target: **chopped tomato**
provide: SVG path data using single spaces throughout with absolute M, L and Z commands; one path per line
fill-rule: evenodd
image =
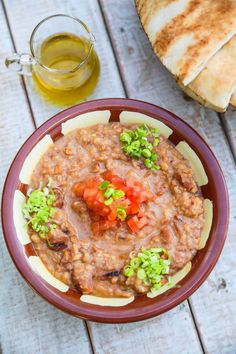
M 139 219 L 136 215 L 132 217 L 127 221 L 127 223 L 133 233 L 135 233 L 144 227 L 148 222 L 147 216 L 146 218 L 145 216 Z
M 99 185 L 101 181 L 101 179 L 100 179 L 96 177 L 94 178 L 89 179 L 86 183 L 86 187 L 89 188 L 98 188 Z
M 123 191 L 125 187 L 126 188 L 124 181 L 125 180 L 115 174 L 114 171 L 110 170 L 103 173 L 102 176 L 105 179 L 103 180 L 108 180 L 118 189 L 122 189 Z
M 132 202 L 130 206 L 130 208 L 129 213 L 131 214 L 135 214 L 139 212 L 140 210 L 140 203 L 134 202 Z
M 84 190 L 83 197 L 86 200 L 95 200 L 97 193 L 97 189 L 93 187 L 91 188 L 86 187 Z
M 139 231 L 138 222 L 138 217 L 136 216 L 134 216 L 130 218 L 127 222 L 128 225 L 133 233 L 137 233 L 135 232 Z
M 113 177 L 114 177 L 115 174 L 114 173 L 112 170 L 109 170 L 105 171 L 104 174 L 103 172 L 101 176 L 102 176 L 104 180 L 109 180 L 111 182 Z
M 131 178 L 125 180 L 117 175 L 112 170 L 104 172 L 100 177 L 94 177 L 85 182 L 79 183 L 75 188 L 78 197 L 82 197 L 91 211 L 92 223 L 92 229 L 94 233 L 97 233 L 106 230 L 114 225 L 119 225 L 122 221 L 126 220 L 128 225 L 133 233 L 137 232 L 148 223 L 148 219 L 141 211 L 141 204 L 153 199 L 154 195 L 143 186 L 141 182 Z M 122 196 L 117 199 L 111 195 L 105 197 L 106 188 L 124 192 Z M 100 183 L 108 180 L 108 186 L 104 188 L 100 188 Z
M 145 216 L 141 218 L 138 220 L 138 228 L 141 229 L 146 225 L 147 225 L 148 221 L 148 218 Z
M 96 198 L 100 203 L 104 203 L 105 199 L 103 195 L 103 192 L 99 190 L 98 192 L 97 190 Z
M 79 183 L 76 188 L 76 192 L 78 197 L 82 197 L 84 192 L 85 187 L 85 183 Z
M 108 215 L 107 217 L 109 221 L 115 221 L 117 218 L 117 214 L 116 209 L 113 209 Z

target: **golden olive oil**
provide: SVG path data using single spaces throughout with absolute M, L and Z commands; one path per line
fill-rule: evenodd
M 97 54 L 91 46 L 91 42 L 84 37 L 79 37 L 70 33 L 57 33 L 47 38 L 42 44 L 39 50 L 38 57 L 38 62 L 33 69 L 33 77 L 39 92 L 49 99 L 51 101 L 59 105 L 70 105 L 85 100 L 86 98 L 95 88 L 99 78 L 100 67 Z

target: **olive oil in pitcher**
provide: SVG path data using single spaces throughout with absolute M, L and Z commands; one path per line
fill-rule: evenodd
M 80 37 L 70 33 L 56 33 L 43 41 L 39 49 L 38 57 L 39 61 L 33 68 L 33 78 L 39 91 L 51 101 L 59 105 L 68 105 L 83 101 L 94 89 L 98 81 L 100 68 L 98 57 L 94 50 L 93 45 L 89 40 L 84 37 Z

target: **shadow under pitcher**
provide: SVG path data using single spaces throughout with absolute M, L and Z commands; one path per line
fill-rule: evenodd
M 46 99 L 60 106 L 65 106 L 81 102 L 89 96 L 96 86 L 99 78 L 100 66 L 98 57 L 94 49 L 95 39 L 93 35 L 85 24 L 80 20 L 68 15 L 58 14 L 46 18 L 37 25 L 33 31 L 30 38 L 30 48 L 31 54 L 21 54 L 15 53 L 5 61 L 7 67 L 16 72 L 23 75 L 32 76 L 38 92 L 42 94 Z

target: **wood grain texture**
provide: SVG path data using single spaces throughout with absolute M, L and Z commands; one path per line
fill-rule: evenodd
M 120 64 L 120 68 L 127 91 L 130 97 L 146 100 L 171 110 L 183 118 L 201 134 L 211 146 L 221 165 L 227 181 L 229 191 L 231 206 L 230 224 L 227 241 L 222 255 L 214 271 L 205 283 L 192 297 L 190 301 L 193 309 L 205 350 L 210 353 L 234 353 L 236 349 L 236 339 L 235 335 L 236 317 L 231 314 L 236 313 L 236 284 L 234 280 L 236 275 L 235 258 L 236 241 L 235 237 L 236 229 L 236 178 L 234 161 L 218 116 L 212 111 L 206 110 L 198 104 L 185 98 L 170 75 L 153 54 L 149 43 L 142 29 L 136 14 L 133 2 L 129 0 L 123 0 L 121 6 L 114 0 L 101 0 L 102 5 L 117 57 Z M 228 124 L 226 128 L 229 135 L 235 134 L 235 125 L 231 125 L 231 132 Z
M 96 36 L 97 40 L 97 47 L 102 66 L 102 73 L 100 83 L 94 95 L 95 98 L 107 96 L 120 97 L 124 96 L 124 92 L 115 63 L 112 52 L 101 17 L 99 8 L 95 0 L 80 2 L 80 7 L 76 1 L 63 2 L 61 1 L 38 1 L 31 5 L 26 1 L 17 2 L 14 0 L 5 2 L 9 17 L 14 39 L 18 50 L 25 51 L 27 46 L 26 39 L 37 22 L 44 17 L 56 12 L 70 13 L 81 18 L 90 25 Z M 170 331 L 173 341 L 184 343 L 181 339 L 184 332 L 189 337 L 192 343 L 192 352 L 201 352 L 200 346 L 188 307 L 185 303 L 181 310 L 178 308 L 168 316 L 161 316 L 152 322 L 158 321 L 154 327 L 157 328 L 162 327 L 168 329 L 170 318 L 177 325 Z M 100 340 L 103 339 L 107 344 L 105 353 L 112 353 L 113 345 L 117 347 L 116 351 L 118 354 L 120 344 L 115 344 L 117 325 L 109 325 L 109 331 L 107 331 L 107 325 L 96 324 L 90 324 L 90 329 L 93 340 L 93 346 L 96 352 L 97 345 L 101 354 L 103 351 Z M 30 99 L 32 109 L 38 125 L 59 109 L 47 104 L 36 94 L 29 79 L 26 84 Z M 149 328 L 149 323 L 142 322 L 142 328 L 144 325 L 149 334 L 150 342 L 146 344 L 145 349 L 153 351 L 156 349 L 152 346 L 152 342 L 156 336 L 156 332 Z M 126 336 L 126 343 L 128 343 L 131 337 L 137 332 L 137 338 L 140 334 L 140 325 L 133 324 L 132 334 Z M 171 347 L 167 345 L 165 340 L 163 344 L 167 350 L 171 351 Z M 69 323 L 75 320 L 68 317 L 66 322 L 70 329 Z M 188 353 L 188 346 L 186 342 L 182 349 Z M 60 341 L 66 340 L 61 332 L 60 337 Z M 96 336 L 97 330 L 101 331 L 101 337 Z M 158 342 L 162 345 L 162 338 L 158 336 Z M 24 12 L 24 21 L 19 20 Z M 74 352 L 74 342 L 72 342 L 72 353 Z M 71 352 L 69 348 L 62 353 Z M 143 335 L 141 341 L 146 342 L 145 338 Z M 112 338 L 110 332 L 115 333 Z M 52 329 L 48 328 L 50 334 Z M 118 335 L 122 337 L 122 333 Z M 42 323 L 39 320 L 38 324 Z
M 103 0 L 102 3 L 120 64 L 123 78 L 128 94 L 132 97 L 150 101 L 168 108 L 185 118 L 198 129 L 203 136 L 211 143 L 227 174 L 227 179 L 230 191 L 235 197 L 235 171 L 231 156 L 218 119 L 213 112 L 206 111 L 197 104 L 186 101 L 170 76 L 153 55 L 148 42 L 141 29 L 134 10 L 132 0 L 123 0 L 119 2 L 112 0 Z M 30 353 L 34 352 L 45 353 L 90 353 L 88 340 L 81 321 L 60 313 L 42 300 L 30 290 L 16 272 L 4 248 L 1 256 L 0 265 L 7 274 L 7 281 L 4 273 L 0 282 L 4 289 L 4 302 L 0 300 L 1 312 L 5 328 L 1 330 L 3 353 Z M 200 353 L 201 349 L 187 303 L 186 302 L 170 312 L 155 319 L 128 325 L 107 325 L 88 323 L 95 353 L 103 354 L 134 353 L 141 350 L 146 353 L 160 353 Z M 82 1 L 40 0 L 36 2 L 6 0 L 6 5 L 17 50 L 27 51 L 29 34 L 38 21 L 51 14 L 62 12 L 72 14 L 84 20 L 95 34 L 97 39 L 97 48 L 102 65 L 102 71 L 100 83 L 92 97 L 123 97 L 124 93 L 98 6 L 96 0 Z M 230 234 L 224 253 L 214 273 L 198 292 L 192 298 L 192 305 L 205 347 L 209 353 L 233 353 L 236 346 L 234 333 L 235 319 L 227 309 L 234 310 L 236 294 L 232 280 L 234 275 L 232 270 L 234 259 L 232 248 L 236 244 L 232 242 L 235 232 L 235 203 L 232 197 L 231 206 L 232 210 Z M 13 139 L 9 148 L 9 137 L 2 146 L 8 146 L 9 159 L 4 157 L 6 166 L 20 143 L 19 132 L 23 133 L 21 140 L 28 134 L 27 129 L 31 130 L 28 106 L 21 103 L 21 109 L 11 106 L 15 96 L 25 99 L 21 89 L 11 96 L 5 88 L 0 98 L 1 106 L 5 104 L 3 112 L 10 112 L 9 117 L 15 130 L 14 136 L 10 129 Z M 37 124 L 41 123 L 60 109 L 44 102 L 35 92 L 31 80 L 27 80 L 27 89 Z M 22 324 L 31 331 L 22 338 Z M 26 120 L 29 124 L 22 123 L 23 112 L 28 112 Z M 14 91 L 17 80 L 15 76 L 11 75 Z M 5 28 L 6 38 L 4 42 L 11 43 Z M 17 291 L 11 294 L 12 283 Z M 10 101 L 5 102 L 6 91 Z M 225 319 L 222 325 L 221 310 Z M 2 119 L 0 125 L 1 142 L 2 136 L 1 131 Z M 4 125 L 4 134 L 8 131 Z M 224 282 L 221 278 L 226 279 L 226 288 Z M 6 23 L 1 21 L 1 26 Z
M 2 232 L 0 231 L 0 320 L 0 353 L 7 354 L 15 354 L 48 353 L 52 354 L 61 353 L 77 353 L 80 347 L 79 353 L 86 354 L 91 352 L 86 329 L 82 321 L 68 316 L 57 310 L 36 295 L 23 280 L 15 268 L 8 254 L 3 238 Z M 2 9 L 0 4 L 0 29 L 1 37 L 0 60 L 0 75 L 1 79 L 0 90 L 0 167 L 0 189 L 2 192 L 2 186 L 7 170 L 12 159 L 20 146 L 27 137 L 34 129 L 33 123 L 20 78 L 5 68 L 4 63 L 5 58 L 12 50 L 11 41 Z
M 233 152 L 235 160 L 236 160 L 236 109 L 231 106 L 230 106 L 224 115 L 223 113 L 222 116 L 222 120 L 228 135 L 229 140 L 231 144 L 231 148 Z
M 199 344 L 196 332 L 192 328 L 191 316 L 187 302 L 184 303 L 165 314 L 152 319 L 136 323 L 113 325 L 114 326 L 89 323 L 89 327 L 91 338 L 94 344 L 95 354 L 122 354 L 120 353 L 131 354 L 141 353 L 150 354 L 175 354 L 180 353 L 189 354 L 193 353 L 194 354 L 203 352 Z
M 38 0 L 34 2 L 30 2 L 27 0 L 7 0 L 5 3 L 17 51 L 22 52 L 29 52 L 29 39 L 32 31 L 39 21 L 49 16 L 57 13 L 68 14 L 79 18 L 86 23 L 96 38 L 96 48 L 101 64 L 101 70 L 100 79 L 97 87 L 89 99 L 109 97 L 123 97 L 124 93 L 121 87 L 120 77 L 115 67 L 115 61 L 106 31 L 103 22 L 97 0 L 83 0 L 79 1 L 73 0 L 68 1 L 64 0 Z M 39 125 L 56 113 L 67 107 L 57 107 L 44 100 L 36 91 L 31 78 L 26 78 L 26 85 L 33 112 L 37 125 Z M 22 14 L 24 17 L 24 21 L 22 21 Z

